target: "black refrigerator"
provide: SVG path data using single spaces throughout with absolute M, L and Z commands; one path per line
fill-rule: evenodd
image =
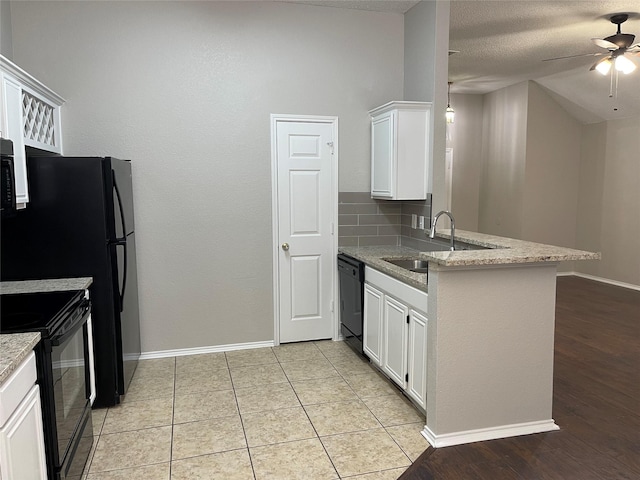
M 30 201 L 26 209 L 18 211 L 14 218 L 2 218 L 0 276 L 3 281 L 93 276 L 93 283 L 90 289 L 94 347 L 96 391 L 95 407 L 107 407 L 119 403 L 121 395 L 125 394 L 134 372 L 141 352 L 138 302 L 131 162 L 110 157 L 31 156 L 27 160 Z

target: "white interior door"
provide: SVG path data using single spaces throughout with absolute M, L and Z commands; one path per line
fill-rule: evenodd
M 324 121 L 291 121 L 275 119 L 274 152 L 275 156 L 276 204 L 276 224 L 277 236 L 274 247 L 277 251 L 276 310 L 278 321 L 276 328 L 276 343 L 332 338 L 334 330 L 332 308 L 334 295 L 335 257 L 333 229 L 335 207 L 334 164 L 333 160 L 335 123 Z

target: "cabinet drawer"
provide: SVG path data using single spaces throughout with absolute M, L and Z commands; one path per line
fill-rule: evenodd
M 427 304 L 428 294 L 424 291 L 420 290 L 370 267 L 365 267 L 365 278 L 367 282 L 397 298 L 421 311 L 427 311 Z
M 31 352 L 29 355 L 12 374 L 4 384 L 0 388 L 0 427 L 3 426 L 22 401 L 27 395 L 37 381 L 35 353 Z

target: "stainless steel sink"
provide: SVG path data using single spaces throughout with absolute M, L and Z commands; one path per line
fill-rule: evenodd
M 427 246 L 424 251 L 450 251 L 450 240 L 439 237 L 434 238 L 436 239 L 431 239 L 427 238 Z M 455 251 L 472 250 L 483 250 L 490 249 L 490 247 L 486 247 L 457 240 L 455 240 Z
M 383 258 L 383 260 L 387 262 L 405 269 L 418 273 L 428 273 L 428 260 L 412 259 L 387 259 Z

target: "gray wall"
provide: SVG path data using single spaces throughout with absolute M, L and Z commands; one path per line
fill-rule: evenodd
M 2 0 L 0 3 L 0 54 L 9 59 L 13 59 L 13 45 L 12 36 L 11 13 L 11 3 L 7 0 Z
M 483 123 L 482 160 L 483 169 L 480 187 L 479 221 L 478 226 L 480 232 L 521 239 L 523 218 L 522 218 L 524 183 L 526 159 L 527 98 L 527 83 L 524 82 L 484 95 Z
M 602 260 L 598 262 L 577 262 L 576 269 L 581 272 L 630 284 L 640 286 L 640 248 L 638 248 L 640 235 L 640 164 L 639 160 L 640 144 L 640 116 L 623 120 L 609 121 L 583 127 L 580 172 L 580 186 L 577 231 L 577 247 L 602 251 Z
M 444 116 L 446 107 L 448 72 L 449 19 L 450 7 L 449 1 L 422 1 L 405 13 L 405 42 L 404 101 L 426 101 L 433 102 L 432 123 L 432 160 L 428 191 L 432 193 L 432 204 L 435 212 L 446 208 L 445 187 L 445 164 L 446 134 Z
M 482 172 L 482 131 L 483 95 L 451 94 L 451 105 L 456 114 L 454 123 L 449 125 L 448 146 L 453 149 L 452 183 L 452 211 L 455 215 L 456 227 L 470 231 L 478 231 L 478 221 L 480 194 L 480 180 Z
M 640 251 L 637 247 L 640 229 L 640 165 L 637 160 L 640 149 L 640 117 L 589 125 L 580 124 L 534 82 L 524 82 L 480 97 L 469 95 L 452 95 L 452 105 L 456 111 L 456 120 L 450 131 L 449 145 L 454 148 L 452 209 L 460 228 L 473 230 L 475 192 L 479 185 L 480 193 L 477 205 L 478 231 L 545 243 L 602 252 L 602 261 L 565 262 L 559 265 L 559 271 L 575 271 L 633 285 L 640 286 Z M 482 157 L 479 162 L 477 152 L 481 149 Z M 481 114 L 485 120 L 482 124 L 478 119 Z M 478 168 L 483 172 L 479 179 Z
M 575 247 L 579 175 L 581 130 L 581 124 L 571 116 L 540 87 L 534 82 L 528 82 L 528 97 L 526 159 L 524 190 L 522 237 L 532 241 L 568 247 Z
M 367 191 L 369 187 L 369 109 L 403 96 L 403 15 L 270 2 L 18 2 L 12 3 L 14 61 L 68 100 L 63 109 L 63 134 L 65 154 L 108 154 L 132 159 L 136 217 L 142 344 L 144 352 L 273 339 L 272 297 L 270 113 L 333 115 L 339 116 L 340 191 Z

